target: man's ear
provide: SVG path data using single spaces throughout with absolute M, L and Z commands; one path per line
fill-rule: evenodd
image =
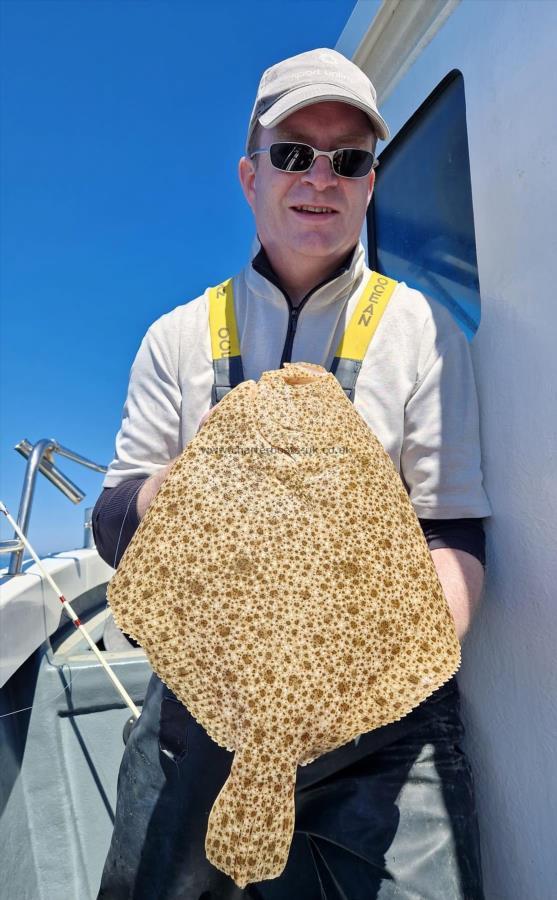
M 253 211 L 255 200 L 255 186 L 256 168 L 254 162 L 244 155 L 239 161 L 238 170 L 239 179 L 245 196 L 248 203 Z
M 373 192 L 375 183 L 375 171 L 373 168 L 370 173 L 369 179 L 368 190 L 368 199 L 367 204 L 369 205 Z

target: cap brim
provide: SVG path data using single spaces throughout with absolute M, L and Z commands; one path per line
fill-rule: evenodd
M 274 127 L 291 114 L 300 109 L 318 102 L 331 101 L 343 102 L 360 109 L 368 116 L 380 140 L 389 140 L 390 134 L 387 124 L 377 112 L 350 92 L 331 84 L 313 85 L 297 88 L 280 97 L 266 112 L 259 116 L 259 122 L 263 127 L 268 128 Z

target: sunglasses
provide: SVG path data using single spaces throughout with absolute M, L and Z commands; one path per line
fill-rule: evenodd
M 275 142 L 268 147 L 255 150 L 250 154 L 250 158 L 261 153 L 269 153 L 271 163 L 274 168 L 284 172 L 297 173 L 308 171 L 318 156 L 325 156 L 329 158 L 333 170 L 338 176 L 348 178 L 363 178 L 374 168 L 379 164 L 371 151 L 354 148 L 341 148 L 334 151 L 319 150 L 307 144 L 298 142 Z

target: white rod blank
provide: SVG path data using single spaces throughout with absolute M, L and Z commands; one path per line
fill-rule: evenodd
M 140 712 L 126 691 L 123 685 L 107 662 L 103 659 L 102 655 L 94 642 L 80 621 L 69 602 L 63 595 L 50 575 L 46 570 L 25 536 L 7 509 L 4 503 L 0 500 L 0 512 L 3 512 L 37 564 L 41 572 L 53 589 L 71 618 L 73 623 L 83 636 L 105 670 L 110 679 L 135 718 L 139 718 Z

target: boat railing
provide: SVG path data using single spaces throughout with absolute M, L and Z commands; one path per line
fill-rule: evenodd
M 78 504 L 84 499 L 85 493 L 57 468 L 53 462 L 54 453 L 67 458 L 90 469 L 105 474 L 108 467 L 94 462 L 63 446 L 54 438 L 38 440 L 33 446 L 26 438 L 19 442 L 14 449 L 27 459 L 27 463 L 20 500 L 17 523 L 23 534 L 27 536 L 37 475 L 39 471 L 72 502 Z M 12 576 L 21 574 L 25 546 L 16 534 L 13 539 L 0 541 L 0 553 L 11 553 L 7 575 Z M 94 545 L 90 518 L 91 508 L 85 511 L 84 547 L 90 547 Z

